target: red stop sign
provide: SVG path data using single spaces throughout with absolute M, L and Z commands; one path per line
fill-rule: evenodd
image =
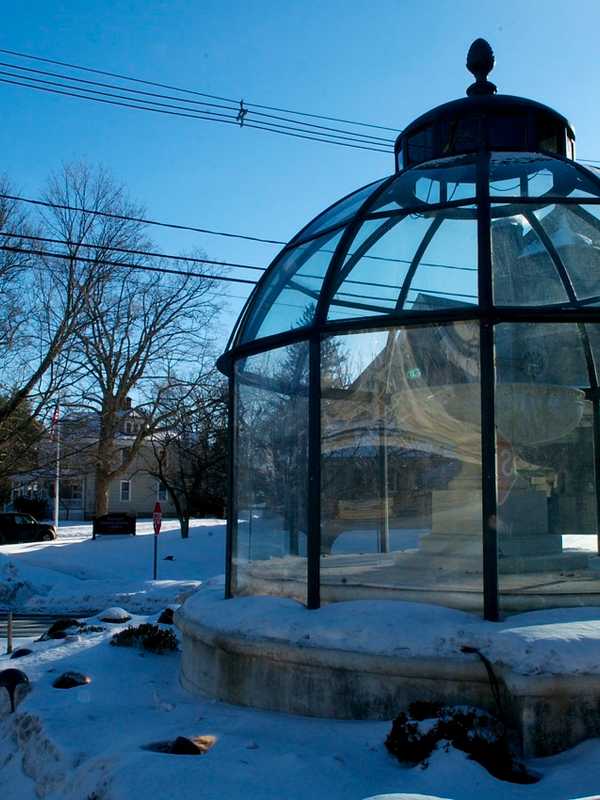
M 155 535 L 159 534 L 161 528 L 162 514 L 160 503 L 156 502 L 153 513 L 153 523 Z

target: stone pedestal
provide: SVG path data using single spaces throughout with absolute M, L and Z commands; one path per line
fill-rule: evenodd
M 524 480 L 518 480 L 497 510 L 499 570 L 502 574 L 553 571 L 585 568 L 587 556 L 562 552 L 562 534 L 549 532 L 548 513 L 548 501 L 544 493 L 531 489 Z M 481 470 L 478 464 L 465 463 L 461 471 L 448 485 L 447 489 L 432 491 L 432 532 L 421 539 L 421 550 L 433 558 L 445 560 L 447 566 L 482 571 L 482 511 Z

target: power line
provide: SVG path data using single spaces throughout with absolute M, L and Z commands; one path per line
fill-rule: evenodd
M 200 228 L 173 223 L 169 223 L 114 213 L 94 210 L 73 206 L 61 204 L 15 195 L 0 193 L 0 198 L 3 198 L 40 206 L 100 216 L 162 227 L 184 230 L 225 237 L 252 241 L 262 243 L 285 246 L 287 242 L 246 235 Z M 422 261 L 421 264 L 428 267 L 470 272 L 476 272 L 478 268 Z M 362 258 L 378 261 L 394 263 L 411 264 L 411 259 L 394 258 L 364 254 Z M 248 268 L 257 269 L 257 266 L 227 264 L 223 262 L 215 262 L 227 266 L 241 266 Z M 163 255 L 167 258 L 185 260 L 178 256 Z M 152 256 L 151 252 L 144 251 L 138 254 Z M 323 252 L 335 252 L 322 248 Z M 348 256 L 354 255 L 349 251 Z M 211 263 L 208 259 L 205 263 Z M 61 239 L 59 243 L 64 243 Z
M 91 210 L 83 207 L 79 207 L 15 195 L 0 193 L 0 197 L 7 199 L 45 207 L 90 214 L 109 218 L 178 230 L 184 230 L 199 233 L 276 245 L 284 245 L 288 242 L 247 235 L 220 231 L 181 224 L 160 221 L 99 210 Z
M 256 286 L 257 282 L 252 280 L 227 276 L 210 275 L 161 267 L 156 267 L 82 256 L 13 246 L 7 245 L 0 245 L 0 251 L 4 251 L 50 258 L 56 258 L 64 260 L 75 260 L 100 266 L 107 266 L 165 274 L 176 275 L 180 277 L 206 279 L 210 281 L 222 281 Z M 476 297 L 475 295 L 436 290 L 411 287 L 411 291 L 421 292 L 444 296 Z M 382 284 L 346 279 L 341 285 L 350 283 L 371 286 L 378 288 L 390 288 L 401 291 L 401 286 L 389 284 Z M 336 294 L 359 299 L 374 299 L 386 302 L 392 302 L 389 298 L 381 297 L 373 297 L 338 291 Z M 305 275 L 305 277 L 321 279 L 320 276 Z M 309 288 L 298 285 L 296 291 Z M 336 302 L 334 297 L 331 302 Z M 281 289 L 287 288 L 282 285 Z M 146 255 L 153 255 L 151 252 Z
M 98 102 L 107 105 L 157 113 L 170 116 L 182 117 L 238 126 L 237 118 L 208 111 L 203 113 L 183 107 L 179 107 L 155 101 L 150 105 L 134 98 L 112 95 L 121 99 L 106 99 L 109 93 L 88 89 L 84 89 L 76 91 L 67 85 L 23 76 L 22 80 L 4 77 L 0 78 L 0 83 L 19 86 L 44 92 Z M 354 136 L 346 137 L 339 134 L 326 134 L 322 132 L 305 131 L 303 128 L 286 126 L 278 123 L 264 124 L 260 125 L 253 122 L 243 122 L 245 127 L 318 142 L 388 154 L 392 152 L 390 148 L 372 147 L 369 143 L 359 144 L 361 140 Z M 67 88 L 52 88 L 41 83 L 64 86 Z M 321 135 L 311 135 L 317 132 Z
M 140 265 L 123 262 L 92 258 L 78 255 L 75 260 L 102 266 L 107 266 L 175 275 L 186 277 L 246 284 L 255 285 L 256 281 L 246 279 L 227 276 L 220 276 L 204 274 L 187 271 L 172 269 L 164 267 L 155 267 L 147 265 Z M 61 259 L 66 260 L 73 260 L 73 256 L 69 254 L 53 252 L 51 251 L 22 248 L 6 245 L 0 245 L 0 250 L 4 251 L 36 256 Z
M 144 85 L 177 91 L 183 93 L 231 103 L 238 103 L 238 100 L 180 87 L 174 85 L 148 80 L 133 77 L 105 70 L 83 66 L 61 61 L 37 56 L 13 50 L 0 48 L 0 52 L 21 58 L 55 65 L 80 71 L 102 75 Z M 370 128 L 390 131 L 396 133 L 402 132 L 395 128 L 378 124 L 362 122 L 324 115 L 294 110 L 244 101 L 244 105 L 250 108 L 257 108 L 311 118 L 319 119 Z
M 96 101 L 106 97 L 135 102 L 136 106 L 114 103 L 116 105 L 123 105 L 141 110 L 173 109 L 178 111 L 189 112 L 188 117 L 220 122 L 231 121 L 238 126 L 238 109 L 224 106 L 218 107 L 235 112 L 233 116 L 201 108 L 190 108 L 186 105 L 160 102 L 159 100 L 148 100 L 135 96 L 131 97 L 113 92 L 108 92 L 73 85 L 69 83 L 52 81 L 17 73 L 0 70 L 4 82 L 22 86 Z M 295 131 L 328 138 L 318 140 L 334 143 L 349 141 L 382 147 L 392 140 L 377 141 L 354 132 L 331 128 L 331 131 L 339 130 L 339 133 L 329 133 L 324 126 L 317 126 L 321 130 L 312 130 L 306 127 L 307 123 L 302 123 L 282 117 L 277 118 L 295 123 L 291 126 L 262 120 L 257 121 L 263 124 L 260 129 L 270 130 L 274 132 Z M 120 91 L 135 92 L 140 91 L 107 84 L 101 84 Z M 188 101 L 161 95 L 154 95 L 163 99 L 173 99 L 188 103 L 197 101 Z M 67 80 L 80 80 L 67 76 L 57 76 Z M 248 127 L 258 127 L 245 120 L 244 125 Z M 392 152 L 389 147 L 381 152 Z M 11 81 L 7 78 L 15 78 L 20 80 Z M 71 92 L 58 90 L 75 90 Z M 53 89 L 46 87 L 59 87 Z
M 45 76 L 58 78 L 84 84 L 114 89 L 146 97 L 173 100 L 200 107 L 215 108 L 234 112 L 237 121 L 240 109 L 237 105 L 227 105 L 205 101 L 200 101 L 136 89 L 104 82 L 95 81 L 45 70 L 41 70 L 1 61 L 0 66 Z M 302 122 L 293 118 L 259 112 L 247 112 L 260 117 L 294 123 L 296 126 L 300 124 L 309 130 L 313 128 L 317 131 L 326 131 L 335 133 L 346 134 L 350 133 L 361 140 L 372 140 L 372 144 L 394 144 L 393 139 L 350 131 L 344 128 L 338 128 L 312 123 Z M 64 85 L 53 82 L 13 73 L 3 72 L 1 73 L 10 77 L 24 78 L 60 86 Z M 88 90 L 94 92 L 98 90 Z M 151 100 L 147 102 L 155 102 Z
M 202 258 L 142 250 L 124 248 L 115 246 L 105 246 L 95 243 L 52 238 L 9 231 L 0 231 L 0 236 L 43 242 L 50 244 L 57 244 L 70 247 L 81 247 L 90 249 L 107 250 L 113 252 L 179 261 L 187 263 L 208 264 L 213 265 L 256 270 L 264 272 L 265 268 L 260 266 Z
M 181 256 L 142 250 L 117 247 L 103 247 L 95 243 L 53 238 L 8 231 L 0 231 L 0 235 L 14 239 L 22 239 L 72 247 L 80 247 L 90 249 L 102 249 L 125 254 L 156 258 L 161 258 L 192 263 L 207 264 L 259 271 L 263 274 L 267 268 L 256 265 L 250 265 L 237 262 L 230 262 L 192 257 Z M 356 279 L 346 278 L 341 284 L 352 284 L 380 288 L 401 289 L 399 285 L 380 282 L 367 281 Z M 476 268 L 459 267 L 452 265 L 445 265 L 422 261 L 420 265 L 465 271 L 477 271 Z M 294 282 L 299 278 L 306 278 L 321 281 L 323 276 L 297 272 L 294 278 Z M 65 254 L 76 261 L 80 256 L 72 254 Z M 393 259 L 408 264 L 412 262 L 408 259 Z M 100 263 L 99 259 L 93 259 L 93 263 Z M 136 265 L 138 269 L 143 269 L 144 265 Z M 23 252 L 35 252 L 25 248 Z M 323 252 L 333 253 L 333 250 L 327 250 Z M 380 257 L 372 257 L 386 261 Z M 369 258 L 366 254 L 363 258 Z
M 236 99 L 176 86 L 162 82 L 138 78 L 110 71 L 93 68 L 3 48 L 0 48 L 0 52 L 20 58 L 42 63 L 51 64 L 84 72 L 111 77 L 143 85 L 176 91 L 185 94 L 234 104 L 233 107 L 226 106 L 222 107 L 236 112 L 236 117 L 232 119 L 232 124 L 239 124 L 237 117 L 241 107 L 240 101 Z M 241 101 L 246 109 L 261 109 L 304 117 L 393 132 L 398 135 L 403 129 L 384 125 L 313 113 L 245 101 Z M 580 157 L 579 162 L 600 165 L 600 160 L 590 159 Z M 33 69 L 18 65 L 4 64 L 23 71 L 34 71 Z M 75 76 L 61 76 L 81 83 L 89 82 Z M 282 118 L 254 111 L 255 115 L 278 119 Z M 368 138 L 392 142 L 394 141 L 368 135 Z M 57 73 L 39 71 L 40 74 L 57 75 Z M 131 92 L 136 91 L 122 86 L 121 90 Z M 15 84 L 40 89 L 43 87 L 33 87 L 29 84 Z M 15 83 L 14 81 L 2 80 L 0 83 Z M 303 123 L 316 128 L 322 127 L 309 123 Z M 185 98 L 181 98 L 182 102 L 194 102 Z M 200 104 L 210 106 L 214 104 L 203 102 Z M 140 110 L 154 110 L 149 108 L 145 109 L 140 107 Z M 244 126 L 252 127 L 248 122 Z M 82 99 L 98 99 L 85 97 Z M 137 94 L 143 94 L 139 89 Z

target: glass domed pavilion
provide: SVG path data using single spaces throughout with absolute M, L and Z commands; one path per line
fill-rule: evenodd
M 506 612 L 554 606 L 600 603 L 599 515 L 600 493 L 600 173 L 574 162 L 574 130 L 564 116 L 534 101 L 498 94 L 486 77 L 494 64 L 490 46 L 480 39 L 470 48 L 467 65 L 476 78 L 466 97 L 435 108 L 408 126 L 396 140 L 396 172 L 345 197 L 308 224 L 278 255 L 253 291 L 219 364 L 230 380 L 231 492 L 228 524 L 227 595 L 272 594 L 294 597 L 313 608 L 330 601 L 371 598 L 401 598 L 481 611 L 490 620 Z

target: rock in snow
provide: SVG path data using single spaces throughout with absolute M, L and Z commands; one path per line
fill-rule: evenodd
M 61 674 L 53 683 L 53 688 L 64 689 L 68 689 L 73 688 L 91 683 L 91 677 L 82 673 L 73 671 L 68 671 Z
M 131 615 L 124 609 L 120 607 L 113 607 L 106 609 L 98 615 L 99 619 L 104 622 L 111 623 L 123 623 L 128 621 L 131 619 Z

